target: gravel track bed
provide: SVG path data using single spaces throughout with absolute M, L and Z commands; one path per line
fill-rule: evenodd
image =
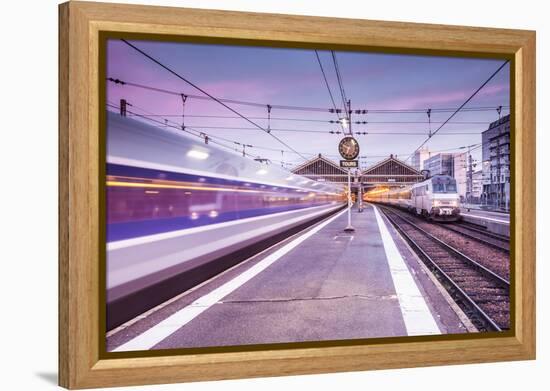
M 444 245 L 436 242 L 409 224 L 406 220 L 414 220 L 405 214 L 400 218 L 401 214 L 390 208 L 389 214 L 394 216 L 397 223 L 406 234 L 440 267 L 442 271 L 470 297 L 500 328 L 506 329 L 510 328 L 509 313 L 510 305 L 509 290 L 498 284 L 493 277 L 489 277 L 471 265 L 471 263 L 449 252 Z M 442 239 L 446 243 L 460 250 L 463 248 L 456 246 Z M 425 231 L 432 233 L 430 229 Z M 471 315 L 474 319 L 476 314 Z
M 392 212 L 412 221 L 420 227 L 444 242 L 455 248 L 464 254 L 478 262 L 506 280 L 510 280 L 510 259 L 509 255 L 501 251 L 488 246 L 479 242 L 474 239 L 468 238 L 463 236 L 459 233 L 451 231 L 413 215 L 402 211 L 396 211 L 392 209 Z
M 491 245 L 483 242 L 487 242 L 498 247 L 502 250 L 496 249 L 504 252 L 509 252 L 510 246 L 509 240 L 504 241 L 498 238 L 496 238 L 478 230 L 471 229 L 467 226 L 455 224 L 438 224 L 437 226 L 444 229 L 448 231 L 454 230 L 458 234 L 470 235 L 474 238 L 478 238 L 482 243 L 480 243 L 489 246 Z

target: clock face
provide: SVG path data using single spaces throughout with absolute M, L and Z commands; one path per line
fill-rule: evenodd
M 359 145 L 356 139 L 352 137 L 348 136 L 343 138 L 340 142 L 338 147 L 340 155 L 347 160 L 353 160 L 358 156 L 359 152 Z

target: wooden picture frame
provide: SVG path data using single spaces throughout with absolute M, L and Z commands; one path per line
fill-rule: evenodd
M 82 2 L 70 2 L 59 5 L 59 328 L 59 384 L 70 389 L 81 388 L 303 374 L 530 359 L 535 357 L 535 32 L 531 31 L 282 15 Z M 100 110 L 99 91 L 101 34 L 107 32 L 123 34 L 157 34 L 175 40 L 185 37 L 209 41 L 222 40 L 261 45 L 336 47 L 402 53 L 458 55 L 479 57 L 497 55 L 510 59 L 513 84 L 511 119 L 515 137 L 513 159 L 515 204 L 511 227 L 514 279 L 512 283 L 514 319 L 513 330 L 504 337 L 453 338 L 434 341 L 429 339 L 337 345 L 325 347 L 296 347 L 285 349 L 256 349 L 249 351 L 216 352 L 166 356 L 104 358 L 100 351 L 100 341 L 104 336 L 100 327 L 100 281 L 102 277 L 98 265 L 101 249 L 99 212 L 101 203 L 99 179 L 104 150 L 100 142 Z

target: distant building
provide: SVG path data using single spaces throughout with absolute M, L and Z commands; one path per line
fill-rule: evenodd
M 424 169 L 424 161 L 430 157 L 430 153 L 427 147 L 423 147 L 423 148 L 418 149 L 414 154 L 411 161 L 411 165 L 415 170 L 420 171 Z
M 424 169 L 429 170 L 431 176 L 438 175 L 445 175 L 454 176 L 454 161 L 452 153 L 439 153 L 432 156 L 424 161 Z
M 448 175 L 454 177 L 457 182 L 457 189 L 458 193 L 462 199 L 466 199 L 469 191 L 468 174 L 468 152 L 462 153 L 438 153 L 425 160 L 423 164 L 425 169 L 430 171 L 430 176 L 439 175 Z
M 452 154 L 453 162 L 453 171 L 452 176 L 456 179 L 457 185 L 457 190 L 459 195 L 462 199 L 466 199 L 469 188 L 467 173 L 467 161 L 468 155 L 465 151 L 464 153 L 456 153 Z
M 475 203 L 479 203 L 483 192 L 483 174 L 482 170 L 480 170 L 472 173 L 472 182 L 471 201 Z
M 510 116 L 508 115 L 490 124 L 489 128 L 482 133 L 483 187 L 483 191 L 482 195 L 484 203 L 502 208 L 508 208 L 510 201 Z

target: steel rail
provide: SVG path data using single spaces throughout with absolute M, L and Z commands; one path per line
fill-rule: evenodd
M 458 285 L 449 274 L 445 272 L 439 264 L 411 237 L 391 215 L 396 216 L 429 239 L 438 244 L 443 250 L 462 261 L 465 265 L 469 265 L 483 276 L 495 283 L 496 285 L 509 291 L 509 282 L 465 255 L 456 249 L 443 242 L 394 211 L 386 207 L 380 207 L 386 217 L 390 222 L 401 234 L 431 270 L 435 271 L 446 287 L 449 292 L 459 298 L 471 313 L 476 314 L 470 318 L 477 318 L 485 329 L 492 331 L 502 331 L 501 327 L 477 304 L 475 300 Z
M 438 223 L 437 226 L 452 232 L 454 232 L 488 246 L 493 248 L 504 252 L 509 254 L 510 248 L 502 245 L 483 238 L 484 237 L 477 236 L 471 233 L 462 231 L 462 229 L 484 235 L 490 238 L 502 241 L 502 242 L 509 243 L 507 239 L 506 242 L 504 239 L 490 235 L 487 231 L 480 230 L 463 225 L 454 226 L 450 226 L 445 224 Z

